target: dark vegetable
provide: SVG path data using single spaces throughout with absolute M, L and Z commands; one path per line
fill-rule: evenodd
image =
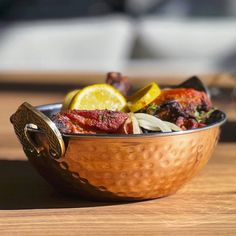
M 219 110 L 214 110 L 206 120 L 205 123 L 208 125 L 218 122 L 221 120 L 223 120 L 225 118 L 225 114 Z

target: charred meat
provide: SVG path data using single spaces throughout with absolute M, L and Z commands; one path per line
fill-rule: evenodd
M 179 88 L 177 89 L 169 89 L 163 90 L 161 94 L 149 105 L 141 111 L 155 116 L 163 120 L 175 123 L 178 126 L 183 129 L 189 129 L 196 128 L 204 126 L 204 123 L 196 117 L 207 112 L 212 108 L 212 104 L 208 96 L 203 92 L 188 88 Z
M 131 89 L 131 84 L 129 82 L 127 77 L 121 75 L 123 74 L 116 72 L 111 72 L 107 74 L 106 83 L 111 85 L 121 92 L 125 97 L 128 96 L 129 93 Z
M 114 133 L 119 134 L 126 133 L 124 129 L 124 124 L 128 117 L 128 114 L 121 112 L 112 111 L 106 110 L 69 110 L 71 111 L 56 113 L 52 118 L 52 119 L 58 128 L 62 133 L 71 134 L 80 133 L 84 134 L 107 133 Z

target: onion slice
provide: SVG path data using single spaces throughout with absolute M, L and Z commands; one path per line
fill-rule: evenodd
M 169 126 L 170 129 L 171 127 L 171 130 L 176 131 L 181 131 L 182 129 L 178 126 L 173 123 L 165 121 L 162 121 Z
M 165 121 L 162 120 L 154 116 L 144 113 L 134 113 L 133 116 L 137 119 L 139 126 L 143 128 L 148 130 L 166 132 L 177 131 L 181 131 L 182 129 L 173 123 Z
M 128 132 L 127 127 L 129 124 L 130 123 L 132 123 L 132 121 L 130 117 L 128 117 L 125 122 L 124 125 L 124 130 L 125 134 L 126 134 L 130 133 Z
M 136 113 L 133 115 L 137 118 L 138 122 L 139 120 L 143 120 L 147 121 L 150 125 L 151 126 L 153 127 L 158 128 L 163 132 L 171 132 L 171 128 L 165 123 L 160 119 L 151 115 L 143 113 Z
M 135 113 L 129 113 L 129 116 L 132 122 L 133 128 L 133 133 L 136 134 L 142 134 L 142 130 L 140 128 L 139 123 L 137 119 L 134 114 Z
M 141 127 L 148 130 L 157 131 L 161 131 L 159 127 L 151 125 L 148 121 L 141 119 L 139 119 L 138 122 L 140 127 Z

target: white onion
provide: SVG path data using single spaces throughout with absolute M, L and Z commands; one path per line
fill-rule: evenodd
M 171 128 L 169 128 L 169 126 L 161 120 L 160 119 L 148 114 L 142 113 L 136 113 L 133 115 L 137 118 L 138 122 L 140 120 L 144 120 L 148 122 L 149 122 L 150 126 L 157 128 L 161 128 L 159 129 L 163 132 L 171 132 Z
M 142 129 L 141 131 L 138 120 L 136 118 L 133 113 L 129 113 L 129 116 L 132 122 L 133 128 L 133 133 L 136 134 L 141 134 L 142 133 Z
M 182 129 L 178 126 L 173 123 L 165 121 L 162 121 L 169 126 L 170 129 L 171 127 L 171 130 L 176 131 L 181 131 Z
M 135 113 L 132 115 L 138 119 L 136 119 L 137 121 L 139 126 L 145 129 L 154 131 L 171 132 L 172 130 L 175 131 L 181 131 L 182 129 L 173 123 L 165 121 L 163 121 L 160 119 L 154 116 L 144 113 Z M 136 124 L 135 125 L 136 127 Z
M 156 126 L 151 125 L 150 123 L 144 120 L 140 119 L 138 121 L 140 127 L 141 127 L 148 130 L 156 131 L 160 131 L 160 128 Z
M 125 122 L 124 125 L 124 130 L 127 135 L 128 133 L 128 132 L 127 128 L 128 124 L 132 122 L 130 118 L 131 117 L 128 117 Z

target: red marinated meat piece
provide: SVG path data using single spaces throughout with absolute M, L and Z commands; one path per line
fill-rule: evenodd
M 111 85 L 117 89 L 118 90 L 125 96 L 127 96 L 129 93 L 131 89 L 131 85 L 128 80 L 128 77 L 122 76 L 122 74 L 117 72 L 110 72 L 107 74 L 106 83 Z
M 70 110 L 72 111 L 62 112 L 58 113 L 51 118 L 62 133 L 72 134 L 70 133 L 93 133 L 91 134 L 98 133 L 123 133 L 125 132 L 123 128 L 124 124 L 128 117 L 127 113 L 105 110 Z
M 143 108 L 142 112 L 146 112 L 155 116 L 163 120 L 168 121 L 174 123 L 184 130 L 189 129 L 197 128 L 205 126 L 202 122 L 198 122 L 195 116 L 196 112 L 207 112 L 212 108 L 212 104 L 210 99 L 205 92 L 199 91 L 189 88 L 178 88 L 174 89 L 170 89 L 162 90 L 161 94 L 149 105 L 144 109 Z
M 206 94 L 205 92 L 194 90 L 196 89 L 186 88 L 178 88 L 176 89 L 170 89 L 162 90 L 161 94 L 152 102 L 155 104 L 160 104 L 165 103 L 169 101 L 175 101 L 179 103 L 182 107 L 183 109 L 188 110 L 190 111 L 188 112 L 193 112 L 198 108 L 207 111 L 212 107 L 212 104 L 210 99 Z

